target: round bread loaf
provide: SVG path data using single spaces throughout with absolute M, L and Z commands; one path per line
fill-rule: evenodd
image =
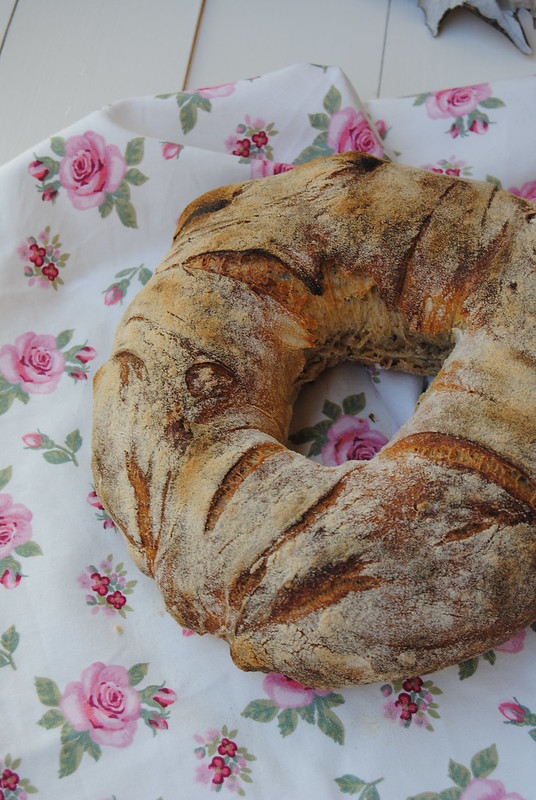
M 169 612 L 183 625 L 227 639 L 235 663 L 245 670 L 277 671 L 310 686 L 331 688 L 428 672 L 479 654 L 508 639 L 536 618 L 536 207 L 487 183 L 469 182 L 350 153 L 320 159 L 277 176 L 217 189 L 189 204 L 180 219 L 171 250 L 129 307 L 118 327 L 110 360 L 100 368 L 94 382 L 93 472 L 97 495 L 124 534 L 136 564 L 157 581 Z M 347 359 L 419 373 L 438 373 L 413 416 L 371 461 L 323 467 L 285 447 L 294 401 L 301 386 L 327 367 Z

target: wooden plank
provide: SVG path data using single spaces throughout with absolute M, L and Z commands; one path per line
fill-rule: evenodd
M 389 0 L 331 0 L 328 4 L 323 0 L 307 0 L 303 2 L 284 0 L 248 0 L 247 5 L 241 0 L 206 0 L 203 16 L 188 78 L 187 89 L 227 82 L 259 75 L 297 63 L 313 63 L 341 67 L 361 97 L 377 96 Z
M 55 0 L 52 4 L 39 0 L 18 0 L 0 59 L 0 164 L 95 110 L 122 98 L 180 90 L 183 86 L 201 4 L 201 0 L 107 0 Z
M 491 81 L 498 79 L 524 76 L 536 73 L 536 36 L 530 15 L 527 11 L 522 11 L 519 16 L 533 51 L 529 56 L 521 53 L 505 35 L 467 10 L 455 9 L 445 19 L 439 35 L 435 39 L 426 26 L 423 12 L 417 5 L 417 0 L 391 0 L 385 47 L 385 54 L 379 95 L 383 97 L 397 97 L 431 90 Z
M 16 4 L 16 0 L 0 0 L 0 49 L 3 43 L 7 31 L 10 19 Z

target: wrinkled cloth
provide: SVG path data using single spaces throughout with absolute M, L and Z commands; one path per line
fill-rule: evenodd
M 242 673 L 232 664 L 226 643 L 183 629 L 169 617 L 154 583 L 135 568 L 119 533 L 95 493 L 90 469 L 91 379 L 110 352 L 114 330 L 130 300 L 148 280 L 169 247 L 178 216 L 189 201 L 217 185 L 275 174 L 316 157 L 354 149 L 442 173 L 490 181 L 520 196 L 536 200 L 536 77 L 434 91 L 413 97 L 362 102 L 339 68 L 300 64 L 253 79 L 160 96 L 128 99 L 96 112 L 45 140 L 0 169 L 0 276 L 0 799 L 36 797 L 75 800 L 197 800 L 219 791 L 257 800 L 356 797 L 362 800 L 397 800 L 416 797 L 467 800 L 532 800 L 536 775 L 536 627 L 529 628 L 494 650 L 432 675 L 410 675 L 398 682 L 321 692 L 277 674 Z M 296 401 L 290 445 L 325 465 L 372 458 L 412 413 L 424 379 L 346 364 L 322 374 Z

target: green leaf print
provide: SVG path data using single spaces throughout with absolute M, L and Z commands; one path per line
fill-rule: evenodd
M 128 670 L 129 682 L 131 686 L 135 686 L 140 683 L 147 674 L 149 665 L 148 662 L 135 664 Z
M 485 108 L 490 109 L 505 107 L 505 103 L 499 98 L 495 97 L 490 97 L 479 102 L 479 105 Z
M 4 488 L 11 479 L 12 475 L 12 466 L 5 467 L 7 468 L 0 469 L 0 492 Z
M 485 778 L 494 771 L 498 764 L 498 755 L 495 743 L 478 752 L 472 757 L 470 762 L 471 770 L 451 758 L 448 765 L 448 775 L 456 784 L 439 792 L 429 791 L 423 792 L 409 798 L 407 800 L 458 800 L 461 796 L 466 794 L 466 788 L 473 785 L 473 779 Z M 509 796 L 501 782 L 496 781 L 501 790 L 500 796 Z
M 491 745 L 491 746 L 479 752 L 471 759 L 470 765 L 474 777 L 486 777 L 498 766 L 498 753 L 495 745 Z
M 330 116 L 340 110 L 342 100 L 342 96 L 338 89 L 333 85 L 332 85 L 325 96 L 323 102 L 323 107 Z
M 323 404 L 322 413 L 333 421 L 337 420 L 342 414 L 342 408 L 337 404 L 331 401 L 327 400 Z
M 107 194 L 105 200 L 98 208 L 100 214 L 103 219 L 107 217 L 112 211 L 114 207 L 114 200 L 113 195 Z
M 48 706 L 57 707 L 61 699 L 61 692 L 55 683 L 50 679 L 43 677 L 35 677 L 35 686 L 39 699 L 43 704 Z
M 27 542 L 14 548 L 17 555 L 21 557 L 32 557 L 36 556 L 43 555 L 43 552 L 39 544 L 31 540 Z
M 78 429 L 76 429 L 68 434 L 65 439 L 65 444 L 67 448 L 73 452 L 77 452 L 82 445 L 82 438 Z
M 340 745 L 344 745 L 344 726 L 339 718 L 323 701 L 322 697 L 316 697 L 315 700 L 317 711 L 317 725 L 324 734 Z
M 59 777 L 62 778 L 74 773 L 80 764 L 84 750 L 80 742 L 77 738 L 64 743 L 60 751 L 59 761 L 60 765 L 59 772 Z
M 46 729 L 53 729 L 60 726 L 64 724 L 65 720 L 63 716 L 59 710 L 52 708 L 47 711 L 40 719 L 37 724 Z
M 251 701 L 242 713 L 242 716 L 252 719 L 256 721 L 266 723 L 272 721 L 278 714 L 278 708 L 272 701 L 263 699 Z
M 138 137 L 128 141 L 125 152 L 125 161 L 128 166 L 134 166 L 139 164 L 143 160 L 144 154 L 144 137 Z
M 60 157 L 64 157 L 65 153 L 65 138 L 58 136 L 53 136 L 50 140 L 50 146 L 53 152 Z M 42 158 L 41 161 L 45 161 Z
M 67 345 L 71 340 L 74 332 L 72 328 L 61 332 L 56 338 L 56 347 L 60 350 L 67 346 Z
M 357 415 L 365 408 L 366 402 L 365 393 L 360 393 L 358 394 L 349 396 L 343 399 L 342 408 L 344 414 Z
M 298 717 L 296 709 L 292 709 L 284 709 L 278 716 L 278 725 L 281 735 L 285 737 L 294 732 L 298 723 Z
M 312 127 L 321 131 L 328 130 L 329 126 L 329 116 L 324 113 L 311 113 L 308 115 Z
M 0 639 L 0 667 L 7 666 L 11 666 L 13 670 L 17 669 L 15 662 L 13 658 L 13 654 L 17 648 L 20 640 L 20 637 L 14 625 L 11 625 L 2 635 Z
M 135 168 L 130 168 L 125 174 L 125 180 L 129 183 L 137 186 L 141 185 L 147 181 L 148 177 L 139 170 Z
M 115 202 L 116 211 L 120 220 L 125 227 L 137 228 L 137 221 L 135 209 L 130 200 L 130 190 L 129 185 L 124 179 L 119 187 L 113 195 Z
M 466 679 L 474 675 L 477 669 L 479 661 L 478 657 L 468 659 L 460 663 L 458 667 L 458 673 L 460 680 Z
M 180 110 L 179 116 L 182 130 L 184 134 L 188 133 L 195 127 L 197 120 L 197 109 L 195 103 L 191 101 L 182 106 Z
M 352 774 L 346 774 L 334 780 L 338 785 L 341 792 L 353 795 L 359 795 L 358 800 L 381 800 L 379 792 L 376 785 L 384 779 L 380 778 L 375 781 L 368 783 L 364 780 Z
M 454 782 L 456 784 L 462 788 L 465 788 L 471 779 L 471 772 L 463 765 L 451 759 L 449 762 L 448 771 L 448 775 Z
M 366 785 L 364 781 L 353 775 L 348 774 L 334 780 L 336 782 L 343 793 L 351 794 L 355 794 L 362 790 L 362 788 Z

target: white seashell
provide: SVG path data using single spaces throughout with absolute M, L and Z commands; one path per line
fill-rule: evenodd
M 506 34 L 523 53 L 530 54 L 531 50 L 522 27 L 518 19 L 518 13 L 520 9 L 529 10 L 534 20 L 536 20 L 536 0 L 419 0 L 418 5 L 424 11 L 426 23 L 433 35 L 437 36 L 442 19 L 448 12 L 457 7 L 464 7 L 473 12 Z

